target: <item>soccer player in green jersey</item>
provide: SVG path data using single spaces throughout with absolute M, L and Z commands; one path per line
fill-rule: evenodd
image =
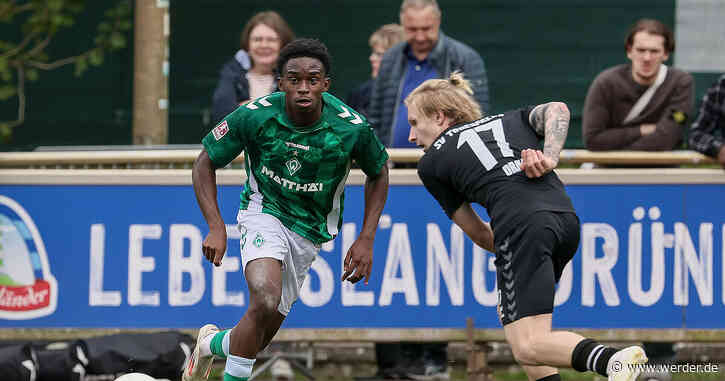
M 207 379 L 214 356 L 226 358 L 224 381 L 247 380 L 250 376 L 257 353 L 267 346 L 289 312 L 321 244 L 334 238 L 341 227 L 345 184 L 353 159 L 366 175 L 363 229 L 345 256 L 342 281 L 357 282 L 364 278 L 367 284 L 371 272 L 373 243 L 377 225 L 387 196 L 388 183 L 387 154 L 364 117 L 327 92 L 330 85 L 330 56 L 324 44 L 314 39 L 297 39 L 280 51 L 278 62 L 280 92 L 254 100 L 230 113 L 203 140 L 204 148 L 194 164 L 192 177 L 197 200 L 210 229 L 203 243 L 203 254 L 218 267 L 226 251 L 227 236 L 217 203 L 215 169 L 224 166 L 245 151 L 247 181 L 243 190 L 237 220 L 242 236 L 240 244 L 245 276 L 249 291 L 249 306 L 241 319 L 233 329 L 222 331 L 210 323 L 200 329 L 196 346 L 183 374 L 183 381 Z

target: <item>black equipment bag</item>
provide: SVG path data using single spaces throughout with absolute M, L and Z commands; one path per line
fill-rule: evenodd
M 88 364 L 88 360 L 80 341 L 74 341 L 65 343 L 53 343 L 36 348 L 39 370 L 37 381 L 83 381 L 86 373 L 86 367 Z
M 13 345 L 0 348 L 0 380 L 5 381 L 37 381 L 38 369 L 38 362 L 36 354 L 31 345 L 29 343 L 20 345 Z
M 166 378 L 172 380 L 179 378 L 186 360 L 195 342 L 191 336 L 177 332 L 173 332 L 119 334 L 86 339 L 81 341 L 83 351 L 88 357 L 87 374 L 116 374 L 130 372 L 141 372 L 156 378 Z

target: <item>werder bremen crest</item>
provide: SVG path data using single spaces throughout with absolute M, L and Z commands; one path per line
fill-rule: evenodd
M 290 175 L 294 175 L 301 167 L 301 164 L 297 158 L 293 158 L 289 160 L 285 163 Z
M 253 242 L 253 245 L 258 248 L 261 248 L 265 241 L 261 233 L 257 232 Z

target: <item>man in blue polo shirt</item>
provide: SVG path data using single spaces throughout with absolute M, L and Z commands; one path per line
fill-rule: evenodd
M 392 147 L 400 148 L 409 147 L 416 147 L 414 144 L 408 141 L 409 129 L 407 107 L 403 101 L 412 91 L 426 80 L 440 78 L 438 71 L 433 66 L 428 58 L 428 52 L 422 59 L 419 59 L 420 55 L 416 55 L 410 45 L 404 52 L 406 63 L 406 70 L 404 78 L 402 82 L 402 89 L 400 99 L 396 104 L 397 110 L 393 128 Z
M 404 103 L 405 98 L 417 87 L 428 79 L 448 78 L 453 71 L 462 71 L 474 90 L 474 97 L 484 112 L 488 112 L 490 103 L 487 78 L 483 58 L 470 47 L 440 32 L 441 11 L 436 0 L 403 0 L 400 10 L 400 22 L 403 27 L 406 41 L 393 46 L 385 52 L 376 78 L 373 84 L 368 115 L 368 119 L 382 143 L 387 147 L 400 148 L 417 148 L 407 140 L 410 130 L 407 107 Z M 395 378 L 423 380 L 445 380 L 449 378 L 447 370 L 447 343 L 377 343 L 375 347 L 379 370 L 375 378 Z
M 436 0 L 403 0 L 400 12 L 400 21 L 405 33 L 406 41 L 391 48 L 385 53 L 372 91 L 369 120 L 383 144 L 388 147 L 403 148 L 415 147 L 408 139 L 409 127 L 404 99 L 414 89 L 428 79 L 447 78 L 451 72 L 458 70 L 464 73 L 471 83 L 475 98 L 484 112 L 488 112 L 490 103 L 487 78 L 483 60 L 479 54 L 467 45 L 447 36 L 440 31 L 441 11 Z

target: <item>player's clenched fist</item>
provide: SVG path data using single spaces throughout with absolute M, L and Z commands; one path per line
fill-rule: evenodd
M 226 251 L 227 240 L 226 231 L 222 230 L 211 230 L 203 242 L 202 247 L 202 251 L 207 260 L 216 266 L 220 266 L 222 262 L 222 259 Z

